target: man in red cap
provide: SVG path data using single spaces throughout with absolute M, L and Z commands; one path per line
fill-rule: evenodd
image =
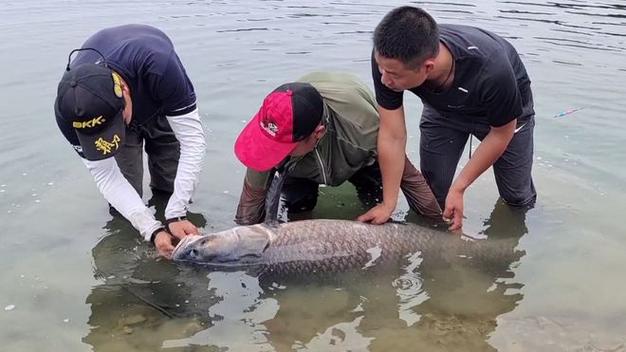
M 281 192 L 288 210 L 293 213 L 312 210 L 316 205 L 319 185 L 337 186 L 348 180 L 356 187 L 360 199 L 366 202 L 380 201 L 382 194 L 382 182 L 377 160 L 377 138 L 379 123 L 376 103 L 370 90 L 354 76 L 348 74 L 319 72 L 309 74 L 294 82 L 281 85 L 267 96 L 258 112 L 241 132 L 235 144 L 235 153 L 247 170 L 235 220 L 240 225 L 259 223 L 263 221 L 268 190 L 274 175 L 277 171 L 286 176 Z M 420 214 L 430 217 L 440 217 L 441 211 L 433 194 L 419 171 L 406 158 L 402 181 L 402 189 L 411 208 Z

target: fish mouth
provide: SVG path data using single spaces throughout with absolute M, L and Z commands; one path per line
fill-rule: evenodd
M 172 260 L 176 261 L 180 261 L 182 258 L 182 254 L 184 253 L 186 248 L 192 243 L 199 239 L 203 238 L 205 236 L 199 235 L 187 235 L 181 239 L 172 252 L 171 256 Z

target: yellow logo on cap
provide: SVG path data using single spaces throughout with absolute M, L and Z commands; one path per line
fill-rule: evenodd
M 114 91 L 115 95 L 119 98 L 122 98 L 122 89 L 121 82 L 122 82 L 121 78 L 117 73 L 113 72 L 112 71 L 112 75 L 114 84 Z
M 119 147 L 119 142 L 121 141 L 120 137 L 116 134 L 115 134 L 111 142 L 106 141 L 102 137 L 95 141 L 95 143 L 96 149 L 102 153 L 102 155 L 106 155 L 112 153 L 110 152 L 115 151 L 120 148 Z
M 104 119 L 102 115 L 87 121 L 74 121 L 72 124 L 73 127 L 79 129 L 88 128 L 92 128 L 98 125 L 100 125 L 106 121 L 106 119 Z

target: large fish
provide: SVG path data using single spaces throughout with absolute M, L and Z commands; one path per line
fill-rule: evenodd
M 203 265 L 217 270 L 231 268 L 254 268 L 254 274 L 275 277 L 309 276 L 313 274 L 330 274 L 351 271 L 370 271 L 398 264 L 414 254 L 445 260 L 467 260 L 468 264 L 478 264 L 482 266 L 507 266 L 522 256 L 523 252 L 514 250 L 517 240 L 503 239 L 472 240 L 465 237 L 414 224 L 389 223 L 382 225 L 373 225 L 344 220 L 302 220 L 272 226 L 264 225 L 241 226 L 202 236 L 186 236 L 177 246 L 172 254 L 173 260 Z

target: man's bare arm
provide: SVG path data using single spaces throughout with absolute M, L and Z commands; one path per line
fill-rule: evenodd
M 517 119 L 515 119 L 505 125 L 497 127 L 492 127 L 490 131 L 481 143 L 472 157 L 459 174 L 449 189 L 443 214 L 444 218 L 453 220 L 449 230 L 456 230 L 462 228 L 463 210 L 463 198 L 465 190 L 486 170 L 496 162 L 498 158 L 502 155 L 513 137 Z
M 358 218 L 359 221 L 370 222 L 376 224 L 382 224 L 388 220 L 396 206 L 404 167 L 406 142 L 406 129 L 403 105 L 394 110 L 388 110 L 382 107 L 378 107 L 380 118 L 380 127 L 377 139 L 378 159 L 382 175 L 383 189 L 383 202 L 379 204 Z

